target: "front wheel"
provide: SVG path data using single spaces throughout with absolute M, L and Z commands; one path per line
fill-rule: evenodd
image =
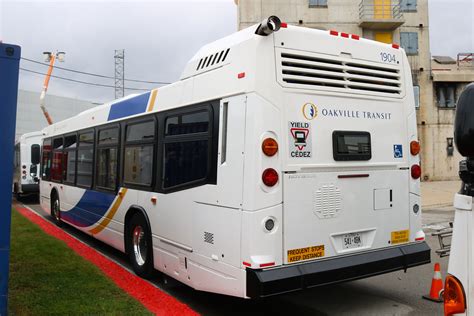
M 61 219 L 60 206 L 59 197 L 56 195 L 54 195 L 51 201 L 51 214 L 55 223 L 57 226 L 61 226 Z
M 132 216 L 129 226 L 128 224 L 128 236 L 129 240 L 128 245 L 128 252 L 131 264 L 135 273 L 142 278 L 150 278 L 154 276 L 155 272 L 153 265 L 153 255 L 151 231 L 143 215 L 139 213 Z

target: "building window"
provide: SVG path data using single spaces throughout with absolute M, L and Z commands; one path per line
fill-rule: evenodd
M 418 86 L 413 86 L 414 95 L 415 103 L 415 108 L 418 109 L 420 108 L 420 87 Z
M 85 187 L 90 188 L 92 184 L 93 164 L 93 152 L 94 136 L 93 131 L 79 134 L 79 142 L 77 154 L 77 176 L 76 174 L 77 181 L 77 185 Z
M 327 0 L 309 0 L 309 7 L 327 7 Z
M 124 157 L 124 182 L 127 184 L 150 187 L 153 183 L 154 166 L 155 132 L 155 120 L 131 124 L 127 126 Z
M 404 12 L 416 12 L 417 10 L 417 0 L 401 0 L 400 3 L 401 11 Z
M 417 55 L 418 53 L 418 33 L 416 32 L 401 32 L 400 35 L 400 41 L 401 45 L 405 50 L 407 55 Z
M 210 112 L 206 110 L 197 112 L 178 115 L 168 117 L 165 122 L 165 132 L 163 156 L 163 176 L 162 183 L 164 189 L 186 185 L 196 185 L 205 183 L 209 173 L 210 159 L 209 151 L 212 144 Z
M 438 83 L 435 85 L 435 89 L 437 100 L 438 106 L 441 108 L 455 108 L 456 106 L 456 84 L 454 83 Z
M 97 170 L 96 175 L 96 186 L 105 189 L 115 190 L 117 181 L 118 145 L 118 139 L 119 131 L 118 127 L 104 129 L 99 131 L 97 146 L 97 159 L 96 166 Z

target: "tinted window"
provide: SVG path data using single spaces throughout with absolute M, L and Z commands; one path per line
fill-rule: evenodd
M 63 139 L 61 138 L 57 138 L 53 140 L 53 149 L 55 150 L 59 150 L 63 148 Z
M 111 129 L 105 129 L 100 131 L 99 134 L 98 143 L 99 145 L 114 144 L 118 142 L 118 128 L 113 128 Z
M 371 144 L 370 135 L 368 132 L 346 131 L 334 131 L 333 134 L 333 152 L 335 161 L 360 160 L 367 160 L 371 159 Z
M 76 135 L 70 135 L 63 138 L 65 139 L 64 143 L 64 148 L 75 148 L 77 146 Z
M 97 181 L 96 185 L 104 188 L 115 189 L 117 177 L 117 148 L 101 148 L 97 150 Z
M 145 185 L 149 186 L 152 184 L 153 166 L 153 145 L 143 145 L 141 146 L 128 146 L 125 148 L 124 167 L 124 181 L 131 184 Z
M 80 145 L 93 145 L 94 139 L 94 137 L 93 132 L 88 132 L 79 135 L 79 139 Z
M 71 183 L 74 183 L 75 179 L 75 174 L 76 160 L 75 158 L 76 152 L 72 150 L 73 151 L 68 151 L 64 152 L 64 164 L 65 162 L 64 169 L 65 171 L 64 176 L 64 181 Z
M 77 184 L 83 186 L 90 187 L 92 183 L 93 161 L 93 149 L 90 147 L 86 147 L 85 149 L 79 148 L 77 152 L 78 152 L 77 157 Z
M 43 180 L 48 180 L 50 179 L 51 159 L 51 141 L 50 139 L 43 141 L 43 150 L 41 167 L 42 169 L 41 175 Z
M 164 172 L 163 186 L 166 188 L 206 178 L 208 171 L 208 156 L 209 140 L 199 140 L 197 141 L 186 141 L 169 143 L 165 144 L 164 155 Z
M 33 144 L 31 147 L 31 163 L 35 165 L 40 163 L 40 145 L 38 144 Z
M 204 111 L 170 117 L 166 119 L 166 135 L 174 135 L 187 134 L 207 132 L 209 129 L 209 114 L 207 111 Z
M 130 125 L 127 128 L 126 142 L 135 141 L 144 141 L 151 140 L 154 138 L 155 132 L 155 126 L 154 121 L 151 121 L 147 122 Z

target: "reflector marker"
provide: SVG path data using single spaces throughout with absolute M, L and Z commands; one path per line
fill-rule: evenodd
M 399 49 L 400 46 L 397 44 L 393 43 L 392 46 L 393 48 L 398 49 Z
M 341 32 L 340 36 L 341 34 L 341 37 L 348 38 L 349 38 L 349 34 L 347 33 Z
M 275 262 L 272 262 L 268 263 L 264 263 L 259 265 L 261 268 L 266 267 L 272 266 L 275 265 Z
M 243 264 L 244 266 L 251 267 L 251 264 L 249 263 L 244 261 Z
M 245 72 L 240 73 L 238 75 L 238 79 L 244 78 L 245 76 Z
M 339 32 L 334 30 L 330 30 L 329 33 L 330 35 L 337 36 L 339 35 Z
M 355 40 L 359 40 L 360 38 L 360 36 L 355 34 L 353 34 L 352 33 L 351 38 Z
M 282 28 L 287 28 L 288 24 L 286 22 L 282 22 L 280 26 Z

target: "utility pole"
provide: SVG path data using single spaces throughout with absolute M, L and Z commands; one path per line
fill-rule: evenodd
M 45 106 L 45 99 L 46 93 L 48 88 L 51 75 L 51 74 L 53 70 L 56 59 L 62 62 L 64 61 L 65 53 L 63 52 L 58 52 L 54 54 L 50 52 L 43 52 L 43 55 L 45 59 L 45 62 L 49 62 L 49 66 L 48 71 L 44 80 L 43 87 L 43 89 L 40 96 L 40 107 L 49 125 L 53 124 L 53 122 Z
M 124 70 L 125 72 L 124 65 L 124 49 L 120 49 L 122 50 L 115 50 L 115 56 L 114 54 L 115 62 L 115 99 L 118 99 L 124 97 Z

